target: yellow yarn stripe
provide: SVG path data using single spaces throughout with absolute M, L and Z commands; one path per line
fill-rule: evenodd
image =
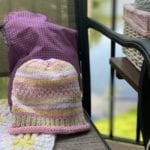
M 14 117 L 13 115 L 13 123 L 17 125 L 18 126 L 67 126 L 82 125 L 86 123 L 86 121 L 83 115 L 82 115 L 68 119 L 59 118 L 57 119 L 49 118 L 45 118 L 38 116 L 39 117 L 34 116 L 30 116 L 26 115 L 19 116 L 15 115 Z
M 30 105 L 35 106 L 33 105 L 37 106 L 35 105 L 50 104 L 57 104 L 68 103 L 77 102 L 81 101 L 81 95 L 77 96 L 76 94 L 76 96 L 69 99 L 68 97 L 68 99 L 66 98 L 54 99 L 40 100 L 20 100 L 16 98 L 15 96 L 12 96 L 12 99 L 15 103 L 15 101 L 20 103 L 20 101 L 21 101 L 22 104 L 26 105 Z
M 47 66 L 40 64 L 42 63 L 34 63 L 33 65 L 29 65 L 28 67 L 22 67 L 17 70 L 23 72 L 27 72 L 31 73 L 34 72 L 39 73 L 37 72 L 41 73 L 39 72 L 49 73 L 50 70 L 51 72 L 51 70 L 56 73 L 58 73 L 62 71 L 66 71 L 74 69 L 72 68 L 74 67 L 70 64 L 68 62 L 67 66 L 66 63 L 63 62 L 63 63 L 60 61 L 58 61 L 54 63 L 48 67 L 49 66 L 45 67 Z M 43 69 L 47 68 L 46 69 L 46 70 Z M 24 65 L 26 66 L 26 64 Z
M 63 109 L 56 109 L 44 111 L 42 110 L 35 110 L 28 107 L 26 108 L 24 108 L 20 107 L 22 108 L 14 106 L 12 108 L 12 113 L 19 113 L 23 112 L 28 113 L 32 113 L 38 115 L 58 115 L 59 114 L 64 115 L 70 113 L 68 114 L 80 112 L 82 111 L 82 107 L 71 108 Z
M 66 81 L 65 77 L 58 78 L 46 79 L 37 79 L 33 78 L 31 79 L 27 77 L 16 77 L 14 80 L 14 82 L 22 82 L 26 83 L 39 84 L 43 84 L 54 83 L 55 81 L 55 83 L 59 82 L 60 83 L 64 82 L 64 78 L 65 80 L 65 82 L 74 81 L 78 80 L 77 79 L 77 75 L 71 75 L 73 76 L 69 75 L 71 76 L 67 76 L 67 80 Z
M 23 70 L 23 71 L 27 69 L 29 67 L 33 68 L 32 67 L 34 68 L 32 69 L 37 68 L 40 70 L 39 67 L 41 68 L 45 68 L 46 66 L 46 68 L 48 67 L 44 64 L 42 64 L 46 61 L 42 60 L 44 61 L 39 60 L 41 61 L 34 60 L 36 61 L 33 60 L 29 60 L 31 61 L 28 61 L 19 68 L 18 70 Z M 59 64 L 62 64 L 64 62 L 60 60 L 56 60 L 58 61 L 52 62 L 51 61 L 50 66 L 55 66 Z M 25 67 L 26 66 L 28 67 Z

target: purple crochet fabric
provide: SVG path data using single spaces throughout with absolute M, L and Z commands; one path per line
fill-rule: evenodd
M 41 14 L 34 13 L 26 11 L 20 11 L 16 12 L 12 12 L 7 15 L 4 20 L 4 27 L 7 41 L 9 46 L 9 50 L 8 54 L 9 58 L 9 65 L 10 77 L 8 94 L 9 104 L 12 105 L 11 100 L 11 96 L 12 82 L 17 68 L 25 62 L 31 59 L 35 59 L 38 58 L 46 60 L 46 59 L 55 58 L 70 62 L 76 69 L 79 73 L 79 65 L 77 53 L 77 43 L 76 45 L 77 38 L 77 34 L 76 30 L 57 25 L 49 21 L 47 17 Z

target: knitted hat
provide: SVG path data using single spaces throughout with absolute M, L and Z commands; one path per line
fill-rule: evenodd
M 28 61 L 18 68 L 15 74 L 13 82 L 12 95 L 12 103 L 13 103 L 12 107 L 13 123 L 9 130 L 9 134 L 32 133 L 36 133 L 59 134 L 68 134 L 72 133 L 81 132 L 89 129 L 90 125 L 86 121 L 84 117 L 81 100 L 82 98 L 82 93 L 79 86 L 78 79 L 78 74 L 76 70 L 73 65 L 65 61 L 58 59 L 51 58 L 47 60 L 37 59 L 33 59 Z

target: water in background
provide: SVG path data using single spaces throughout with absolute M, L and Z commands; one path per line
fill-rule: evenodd
M 105 37 L 101 34 L 95 31 L 91 30 L 90 31 L 89 33 L 90 37 L 90 52 L 91 74 L 92 96 L 92 116 L 95 121 L 95 119 L 99 119 L 110 116 L 109 115 L 109 97 L 110 75 L 110 67 L 109 63 L 110 53 L 110 40 Z M 115 112 L 116 114 L 121 113 L 128 110 L 133 107 L 136 107 L 137 103 L 137 93 L 125 82 L 127 81 L 115 79 L 116 84 L 115 89 Z M 109 27 L 111 26 L 111 0 L 91 0 L 90 8 L 89 11 L 90 11 L 89 15 L 93 18 Z M 117 24 L 116 31 L 122 34 L 123 30 L 123 21 L 122 17 L 123 11 L 123 6 L 125 3 L 129 3 L 134 2 L 131 0 L 120 0 L 117 4 Z M 122 47 L 118 46 L 117 44 L 116 53 L 117 51 L 117 56 L 125 56 L 122 52 Z

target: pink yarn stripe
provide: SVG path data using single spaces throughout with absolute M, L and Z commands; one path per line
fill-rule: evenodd
M 71 126 L 67 127 L 63 126 L 47 127 L 46 126 L 40 127 L 42 126 L 37 126 L 21 127 L 11 127 L 8 131 L 9 133 L 14 135 L 15 134 L 31 133 L 37 133 L 52 134 L 68 134 L 80 132 L 86 131 L 90 129 L 90 127 L 89 123 L 85 123 L 87 124 L 75 126 Z
M 59 103 L 60 104 L 67 103 L 65 104 L 70 103 L 75 103 L 81 101 L 82 97 L 80 95 L 77 97 L 78 96 L 74 97 L 69 98 L 71 97 L 64 97 L 66 98 L 61 97 L 61 99 L 59 98 L 55 98 L 55 99 L 51 97 L 49 99 L 45 98 L 46 99 L 42 98 L 44 99 L 36 99 L 36 98 L 31 100 L 23 98 L 20 100 L 18 95 L 18 98 L 17 98 L 14 96 L 11 97 L 13 101 L 13 103 L 18 102 L 20 103 L 21 100 L 22 104 L 28 106 L 28 105 L 30 106 L 34 105 L 32 106 L 36 105 L 34 106 L 43 106 L 47 104 L 48 103 L 50 105 L 55 105 Z M 36 100 L 36 104 L 35 102 Z
M 42 91 L 43 94 L 44 88 L 43 90 L 42 88 L 40 92 L 40 88 L 39 89 L 37 88 L 28 88 L 25 90 L 23 90 L 19 88 L 14 88 L 16 89 L 12 92 L 19 94 L 24 94 L 27 89 L 28 91 L 32 89 L 33 90 L 38 90 L 34 92 L 37 93 L 41 92 Z M 70 88 L 63 87 L 65 88 L 61 89 L 62 94 L 64 92 L 71 92 L 69 91 L 73 92 L 71 93 L 79 91 L 81 89 L 78 87 L 68 87 Z M 51 88 L 51 90 L 56 92 L 60 92 L 60 89 L 57 89 L 49 87 L 49 91 Z M 45 92 L 46 94 L 46 89 Z
M 44 118 L 49 118 L 49 117 L 54 119 L 58 119 L 61 118 L 66 119 L 74 117 L 78 117 L 78 116 L 83 114 L 80 114 L 84 112 L 81 110 L 75 113 L 62 114 L 58 114 L 56 115 L 52 114 L 48 115 L 48 114 L 41 115 L 37 115 L 33 113 L 25 112 L 13 112 L 14 116 L 15 115 L 21 116 L 24 115 L 37 116 L 35 117 L 40 116 Z

